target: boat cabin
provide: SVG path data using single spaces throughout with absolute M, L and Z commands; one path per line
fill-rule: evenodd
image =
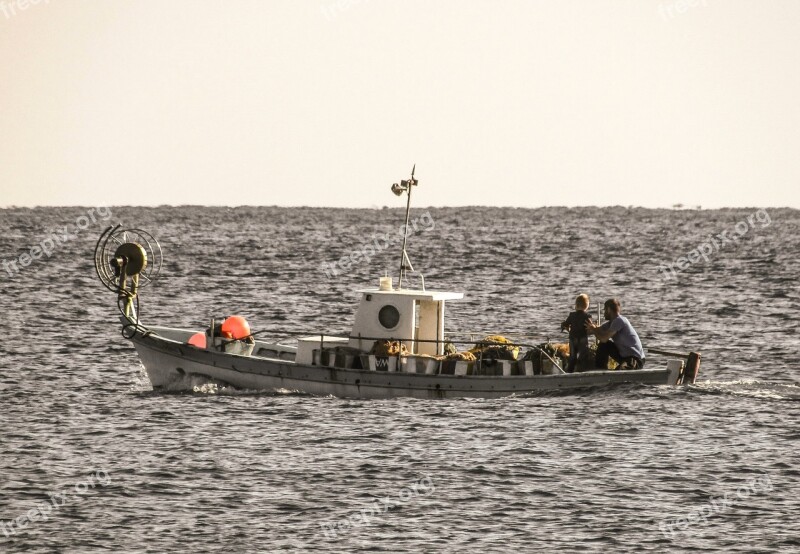
M 444 351 L 444 331 L 445 301 L 463 299 L 463 293 L 387 288 L 383 282 L 381 288 L 375 289 L 360 290 L 361 299 L 356 314 L 349 341 L 349 346 L 364 351 L 370 351 L 376 340 L 385 339 L 402 340 L 411 354 L 442 355 Z

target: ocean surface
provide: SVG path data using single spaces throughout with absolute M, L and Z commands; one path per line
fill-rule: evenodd
M 94 275 L 93 252 L 97 237 L 110 222 L 145 229 L 159 239 L 165 259 L 157 281 L 141 290 L 142 322 L 202 329 L 211 317 L 238 314 L 269 336 L 348 332 L 360 288 L 376 286 L 383 273 L 398 274 L 402 209 L 218 208 L 201 207 L 0 209 L 0 552 L 788 552 L 800 552 L 800 336 L 800 211 L 787 209 L 692 210 L 513 208 L 412 209 L 418 227 L 409 240 L 409 256 L 430 289 L 464 291 L 466 299 L 448 304 L 447 332 L 529 336 L 539 341 L 564 339 L 558 328 L 579 293 L 589 293 L 593 304 L 616 296 L 647 347 L 703 353 L 698 383 L 689 387 L 623 386 L 485 400 L 359 400 L 309 396 L 290 391 L 241 391 L 215 383 L 192 382 L 194 393 L 154 393 L 130 343 L 121 336 L 114 297 Z M 337 261 L 357 250 L 363 254 L 348 266 Z

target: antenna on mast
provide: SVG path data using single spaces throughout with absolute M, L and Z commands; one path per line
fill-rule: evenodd
M 415 179 L 415 163 L 412 168 L 411 177 L 409 180 L 403 180 L 399 183 L 394 183 L 391 188 L 392 192 L 398 196 L 407 193 L 407 203 L 402 250 L 398 285 L 398 289 L 402 288 L 402 285 L 406 270 L 414 271 L 406 250 L 407 238 L 409 233 L 408 228 L 410 216 L 410 206 L 412 187 L 418 185 L 418 180 Z

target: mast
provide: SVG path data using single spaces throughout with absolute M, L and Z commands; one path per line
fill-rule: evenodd
M 400 184 L 394 183 L 391 188 L 393 193 L 398 196 L 402 195 L 405 191 L 407 194 L 407 202 L 403 240 L 401 257 L 399 278 L 398 285 L 398 289 L 402 288 L 403 280 L 405 276 L 406 270 L 414 271 L 411 263 L 408 257 L 406 249 L 408 233 L 408 227 L 410 219 L 410 207 L 412 187 L 418 185 L 418 181 L 414 178 L 415 172 L 415 163 L 412 168 L 411 177 L 409 180 L 402 180 Z

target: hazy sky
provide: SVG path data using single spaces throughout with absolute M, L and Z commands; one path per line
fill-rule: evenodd
M 325 0 L 260 1 L 228 0 L 0 0 L 0 206 L 158 204 L 296 205 L 365 207 L 404 204 L 389 191 L 390 183 L 406 177 L 415 162 L 421 185 L 414 193 L 416 206 L 476 205 L 533 206 L 551 205 L 732 206 L 800 206 L 800 1 L 678 0 L 493 1 Z

